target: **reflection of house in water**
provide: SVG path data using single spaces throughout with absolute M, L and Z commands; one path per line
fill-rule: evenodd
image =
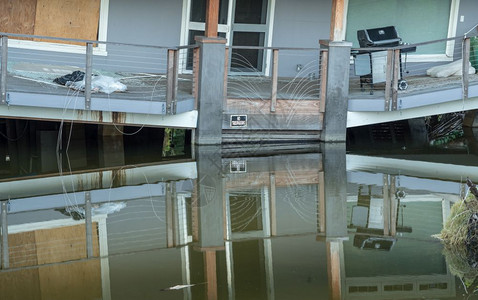
M 124 170 L 125 185 L 108 188 L 108 184 L 96 189 L 87 185 L 77 186 L 66 194 L 58 192 L 48 195 L 45 190 L 18 189 L 8 205 L 8 224 L 9 271 L 0 271 L 0 277 L 9 275 L 8 280 L 18 280 L 28 272 L 18 262 L 12 249 L 38 235 L 35 243 L 47 247 L 53 256 L 54 241 L 65 235 L 65 243 L 57 248 L 61 251 L 77 242 L 80 246 L 66 256 L 55 256 L 56 261 L 37 260 L 30 265 L 49 265 L 31 269 L 37 272 L 51 268 L 78 268 L 70 271 L 80 277 L 86 270 L 94 274 L 90 292 L 99 291 L 99 297 L 133 299 L 138 296 L 137 288 L 156 295 L 155 291 L 180 284 L 193 285 L 180 290 L 185 299 L 203 298 L 212 299 L 249 299 L 310 298 L 311 293 L 321 299 L 366 299 L 435 297 L 435 298 L 455 297 L 455 278 L 449 271 L 442 256 L 440 243 L 429 236 L 438 232 L 459 184 L 452 181 L 429 179 L 404 169 L 398 176 L 394 171 L 381 170 L 372 172 L 358 168 L 351 155 L 347 157 L 348 174 L 344 163 L 341 168 L 335 167 L 338 160 L 345 161 L 345 151 L 303 154 L 235 158 L 219 157 L 213 149 L 209 152 L 198 151 L 196 161 L 145 166 Z M 77 222 L 55 210 L 65 206 L 65 195 L 83 206 L 89 196 L 92 204 L 125 202 L 126 206 L 114 214 L 91 216 Z M 77 174 L 75 179 L 96 178 L 98 174 Z M 406 191 L 406 197 L 395 197 L 397 189 Z M 77 280 L 77 285 L 90 286 L 89 282 Z M 108 181 L 108 171 L 102 171 L 104 182 Z M 32 179 L 30 185 L 40 186 L 39 182 Z M 431 187 L 438 192 L 433 194 L 426 191 Z M 42 192 L 28 197 L 26 192 Z M 63 182 L 72 182 L 71 178 L 64 177 Z M 37 179 L 52 183 L 53 179 Z M 36 211 L 28 211 L 26 207 L 33 207 Z M 45 245 L 45 234 L 50 238 Z M 2 252 L 2 263 L 7 257 Z
M 347 159 L 349 183 L 355 192 L 350 191 L 348 198 L 349 223 L 350 234 L 354 245 L 344 244 L 345 280 L 345 293 L 348 299 L 381 299 L 391 297 L 407 298 L 436 297 L 454 297 L 456 293 L 455 278 L 450 272 L 441 253 L 442 245 L 436 240 L 432 240 L 430 236 L 440 231 L 444 220 L 448 217 L 451 203 L 458 200 L 462 186 L 452 165 L 432 164 L 423 162 L 349 155 Z M 428 180 L 426 170 L 433 170 L 428 176 L 433 177 L 440 173 L 441 178 Z M 374 252 L 369 256 L 364 252 Z

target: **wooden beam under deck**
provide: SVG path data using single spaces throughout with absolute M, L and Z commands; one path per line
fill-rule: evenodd
M 317 169 L 313 170 L 300 170 L 291 172 L 287 171 L 279 171 L 275 172 L 275 187 L 284 187 L 294 185 L 319 184 L 319 174 Z M 249 189 L 252 187 L 259 187 L 268 186 L 270 183 L 270 172 L 260 172 L 258 173 L 247 173 L 228 178 L 226 182 L 226 189 L 230 191 L 232 189 Z
M 263 113 L 279 115 L 284 114 L 295 114 L 320 115 L 320 99 L 284 99 L 276 100 L 275 112 L 270 112 L 270 99 L 249 99 L 227 98 L 227 112 L 232 113 L 240 112 L 241 113 L 255 113 L 259 112 Z

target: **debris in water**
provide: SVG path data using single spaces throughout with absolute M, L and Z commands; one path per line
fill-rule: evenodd
M 177 285 L 167 288 L 161 289 L 161 291 L 180 290 L 186 288 L 196 286 L 194 285 L 199 285 L 197 284 L 186 284 L 184 285 Z M 204 284 L 203 282 L 202 284 Z

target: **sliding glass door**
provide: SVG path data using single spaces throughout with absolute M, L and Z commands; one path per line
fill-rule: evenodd
M 218 23 L 218 35 L 227 39 L 227 46 L 252 46 L 265 47 L 269 46 L 269 34 L 272 26 L 271 17 L 273 9 L 274 0 L 220 0 L 220 7 Z M 266 59 L 266 51 L 259 49 L 233 49 L 231 52 L 231 58 L 230 71 L 238 73 L 263 73 L 267 72 Z M 194 44 L 194 36 L 204 34 L 205 27 L 206 0 L 185 0 L 186 7 L 184 16 L 188 21 L 183 23 L 187 29 L 187 37 L 183 36 L 182 43 Z M 191 69 L 192 63 L 192 58 L 188 56 L 187 69 Z

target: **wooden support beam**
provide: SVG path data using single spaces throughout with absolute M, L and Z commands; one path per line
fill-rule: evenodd
M 345 14 L 345 0 L 333 0 L 332 3 L 331 21 L 330 32 L 330 40 L 333 41 L 339 41 L 343 40 L 344 30 L 345 30 L 343 24 L 344 24 Z
M 193 75 L 192 94 L 194 97 L 194 109 L 197 110 L 198 108 L 198 99 L 199 69 L 199 55 L 200 49 L 201 48 L 197 47 L 193 49 L 193 69 L 192 71 Z
M 206 14 L 205 35 L 206 37 L 210 37 L 214 38 L 217 37 L 218 26 L 219 8 L 219 0 L 207 0 Z
M 326 243 L 327 251 L 327 267 L 329 287 L 329 299 L 334 300 L 342 300 L 342 292 L 343 284 L 342 280 L 343 272 L 343 248 L 342 241 L 330 241 Z
M 204 253 L 205 267 L 205 276 L 207 285 L 206 289 L 207 297 L 208 300 L 216 300 L 218 299 L 217 290 L 217 284 L 216 261 L 216 252 L 214 251 L 207 251 Z

